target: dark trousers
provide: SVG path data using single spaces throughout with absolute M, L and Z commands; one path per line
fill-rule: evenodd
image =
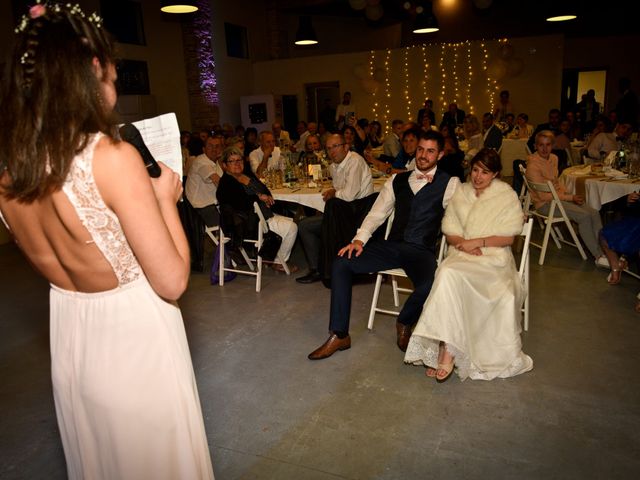
M 380 240 L 372 240 L 366 244 L 362 253 L 359 257 L 337 257 L 333 264 L 331 292 L 330 331 L 348 333 L 351 307 L 352 291 L 352 279 L 354 274 L 370 273 L 393 268 L 403 268 L 414 285 L 414 290 L 405 303 L 400 313 L 397 321 L 405 325 L 412 325 L 417 322 L 432 285 L 436 268 L 436 256 L 434 251 L 423 246 L 394 241 Z

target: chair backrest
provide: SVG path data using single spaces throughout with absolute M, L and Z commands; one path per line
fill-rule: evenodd
M 519 199 L 521 203 L 523 211 L 527 216 L 530 214 L 531 200 L 529 193 L 529 183 L 526 177 L 526 169 L 523 165 L 519 165 L 519 169 L 523 179 L 522 187 L 519 195 Z
M 259 219 L 259 224 L 260 230 L 262 234 L 266 233 L 270 230 L 269 229 L 268 225 L 260 208 L 258 202 L 254 202 L 253 207 L 254 205 L 254 210 L 257 215 Z
M 522 251 L 518 272 L 519 276 L 522 280 L 526 272 L 525 272 L 527 265 L 529 254 L 530 245 L 532 232 L 533 228 L 533 218 L 529 218 L 524 225 L 520 235 L 524 237 L 524 241 Z

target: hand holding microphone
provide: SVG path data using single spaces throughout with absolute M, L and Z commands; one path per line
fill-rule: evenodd
M 161 174 L 161 169 L 146 145 L 142 137 L 140 132 L 136 126 L 130 123 L 127 123 L 119 128 L 121 139 L 134 146 L 141 156 L 149 174 L 153 178 L 158 178 Z

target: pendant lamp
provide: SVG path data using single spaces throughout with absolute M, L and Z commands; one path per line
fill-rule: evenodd
M 298 29 L 296 33 L 295 42 L 296 45 L 313 45 L 318 43 L 317 37 L 312 25 L 310 16 L 300 16 Z
M 161 11 L 167 13 L 190 13 L 194 12 L 198 10 L 195 0 L 161 0 Z
M 439 31 L 439 25 L 437 19 L 433 13 L 432 2 L 428 2 L 428 6 L 422 7 L 421 11 L 416 10 L 417 12 L 413 30 L 413 33 L 420 34 L 427 33 L 431 33 Z

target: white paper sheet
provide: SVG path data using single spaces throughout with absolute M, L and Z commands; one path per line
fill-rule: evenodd
M 160 161 L 164 163 L 178 174 L 182 179 L 182 153 L 180 143 L 180 131 L 175 113 L 168 113 L 155 117 L 141 120 L 136 122 L 132 122 L 139 130 L 146 145 L 156 161 Z

